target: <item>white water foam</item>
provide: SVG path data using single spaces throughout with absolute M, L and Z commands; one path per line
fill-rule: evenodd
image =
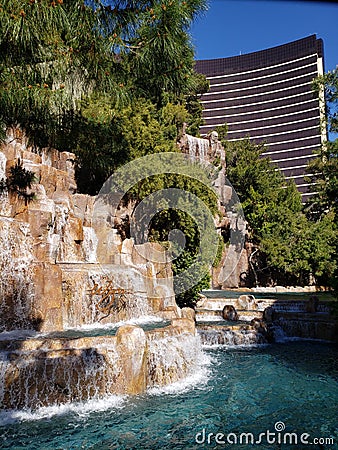
M 4 426 L 21 421 L 34 421 L 46 419 L 50 419 L 56 416 L 60 416 L 68 414 L 75 414 L 80 417 L 84 417 L 94 412 L 99 412 L 114 408 L 119 409 L 123 407 L 128 396 L 126 395 L 111 395 L 100 398 L 96 398 L 85 402 L 77 402 L 65 404 L 43 407 L 40 408 L 35 411 L 25 410 L 7 410 L 0 412 L 0 426 Z
M 237 344 L 239 345 L 231 344 L 203 344 L 203 349 L 205 350 L 226 349 L 224 350 L 233 349 L 243 349 L 258 348 L 267 347 L 271 344 L 265 343 L 260 343 L 262 344 L 256 343 L 252 343 L 254 344 Z
M 4 331 L 0 333 L 0 341 L 18 340 L 22 340 L 31 338 L 37 336 L 37 332 L 34 330 L 23 330 L 17 329 L 19 330 Z
M 210 145 L 209 140 L 207 139 L 200 138 L 193 136 L 187 134 L 189 156 L 194 160 L 198 160 L 204 163 L 207 159 Z
M 120 326 L 127 324 L 138 325 L 146 324 L 157 323 L 165 322 L 165 319 L 162 318 L 157 316 L 149 315 L 145 315 L 147 316 L 143 316 L 125 321 L 118 322 L 117 325 Z
M 84 255 L 84 258 L 85 262 L 92 263 L 96 263 L 97 261 L 97 255 L 98 239 L 95 232 L 93 228 L 84 226 L 83 229 L 83 234 L 84 238 L 82 243 L 82 247 Z
M 147 390 L 147 393 L 152 396 L 169 395 L 180 395 L 191 390 L 196 388 L 201 389 L 205 389 L 210 376 L 211 371 L 210 367 L 212 362 L 210 356 L 205 352 L 201 352 L 201 360 L 199 361 L 199 365 L 193 372 L 183 379 L 165 386 L 158 386 L 152 387 Z
M 220 315 L 197 315 L 196 320 L 197 323 L 203 322 L 224 321 L 223 317 Z

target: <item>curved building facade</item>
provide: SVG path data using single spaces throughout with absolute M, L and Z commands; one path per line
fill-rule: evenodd
M 265 50 L 239 56 L 209 60 L 200 60 L 196 62 L 196 70 L 206 76 L 210 84 L 209 91 L 202 96 L 204 124 L 200 131 L 202 136 L 207 134 L 218 126 L 228 124 L 228 141 L 236 141 L 248 137 L 256 142 L 264 142 L 266 146 L 265 155 L 270 157 L 288 179 L 293 178 L 305 202 L 314 189 L 304 179 L 307 163 L 314 157 L 313 152 L 318 149 L 326 137 L 326 132 L 322 130 L 321 124 L 323 104 L 312 91 L 312 80 L 324 72 L 323 61 L 323 45 L 322 40 L 313 35 L 303 39 Z

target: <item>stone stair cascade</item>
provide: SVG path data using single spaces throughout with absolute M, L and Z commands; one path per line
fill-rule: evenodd
M 254 295 L 242 294 L 232 298 L 224 297 L 220 296 L 216 298 L 202 296 L 196 309 L 196 318 L 198 330 L 204 345 L 233 345 L 254 344 L 274 341 L 279 342 L 294 338 L 309 339 L 318 339 L 333 342 L 338 341 L 338 326 L 337 319 L 331 314 L 330 307 L 327 303 L 318 301 L 313 295 L 307 300 L 290 299 L 290 300 L 271 298 L 256 299 Z M 237 315 L 237 321 L 232 325 L 225 321 L 222 314 L 226 305 L 235 308 Z M 243 336 L 239 337 L 242 332 Z
M 255 326 L 246 324 L 230 325 L 206 325 L 198 324 L 198 333 L 200 337 L 202 345 L 207 346 L 216 346 L 220 345 L 229 346 L 244 346 L 262 344 L 266 344 L 270 341 L 266 333 L 260 331 Z
M 244 295 L 238 298 L 201 298 L 196 309 L 196 315 L 197 329 L 201 339 L 202 344 L 206 346 L 213 346 L 222 345 L 229 346 L 266 344 L 272 340 L 263 321 L 263 309 L 257 302 L 253 296 Z M 231 317 L 236 319 L 231 322 Z M 229 312 L 232 313 L 228 317 Z

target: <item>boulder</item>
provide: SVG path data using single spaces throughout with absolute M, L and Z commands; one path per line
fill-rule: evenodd
M 116 335 L 117 345 L 117 351 L 119 355 L 119 363 L 122 369 L 120 373 L 118 387 L 119 385 L 123 393 L 134 394 L 144 392 L 146 388 L 146 347 L 147 341 L 145 333 L 140 327 L 130 325 L 126 325 L 119 328 Z
M 182 307 L 182 318 L 188 319 L 194 322 L 196 321 L 195 313 L 194 309 L 188 307 L 184 307 L 183 309 Z
M 225 305 L 222 312 L 222 316 L 224 320 L 233 321 L 237 321 L 238 319 L 238 315 L 236 309 L 231 305 Z
M 319 301 L 318 297 L 315 295 L 311 295 L 306 305 L 306 312 L 309 313 L 315 313 L 317 310 L 318 305 Z
M 255 297 L 252 295 L 242 295 L 237 299 L 236 304 L 237 309 L 244 310 L 257 310 L 257 305 Z

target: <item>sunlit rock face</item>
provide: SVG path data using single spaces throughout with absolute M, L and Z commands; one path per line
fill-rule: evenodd
M 247 225 L 242 213 L 238 213 L 238 208 L 234 208 L 234 204 L 238 202 L 237 196 L 234 190 L 226 176 L 226 153 L 218 137 L 218 133 L 214 130 L 207 136 L 203 138 L 195 137 L 185 133 L 185 127 L 183 133 L 178 143 L 180 150 L 187 155 L 191 161 L 199 163 L 206 168 L 206 171 L 212 173 L 212 184 L 218 198 L 218 214 L 215 220 L 215 226 L 219 235 L 231 235 L 230 240 L 228 244 L 224 249 L 220 263 L 211 270 L 212 287 L 218 289 L 237 288 L 241 286 L 245 286 L 249 281 L 249 258 L 252 250 L 250 245 L 245 242 L 245 236 L 247 232 Z
M 19 160 L 25 169 L 35 172 L 36 182 L 32 188 L 35 198 L 27 204 L 14 193 L 4 193 L 0 199 L 0 297 L 0 332 L 19 328 L 46 331 L 61 330 L 67 327 L 75 327 L 97 322 L 104 323 L 115 322 L 147 314 L 163 313 L 166 317 L 179 317 L 179 312 L 175 311 L 175 303 L 172 285 L 172 275 L 170 263 L 165 261 L 152 263 L 152 252 L 164 252 L 160 245 L 145 244 L 142 250 L 129 239 L 122 240 L 114 224 L 109 205 L 105 205 L 99 214 L 94 214 L 95 197 L 75 193 L 74 165 L 75 155 L 68 152 L 59 153 L 55 150 L 41 149 L 38 154 L 34 152 L 21 132 L 16 129 L 9 131 L 7 142 L 0 147 L 0 178 L 5 180 L 11 169 Z

